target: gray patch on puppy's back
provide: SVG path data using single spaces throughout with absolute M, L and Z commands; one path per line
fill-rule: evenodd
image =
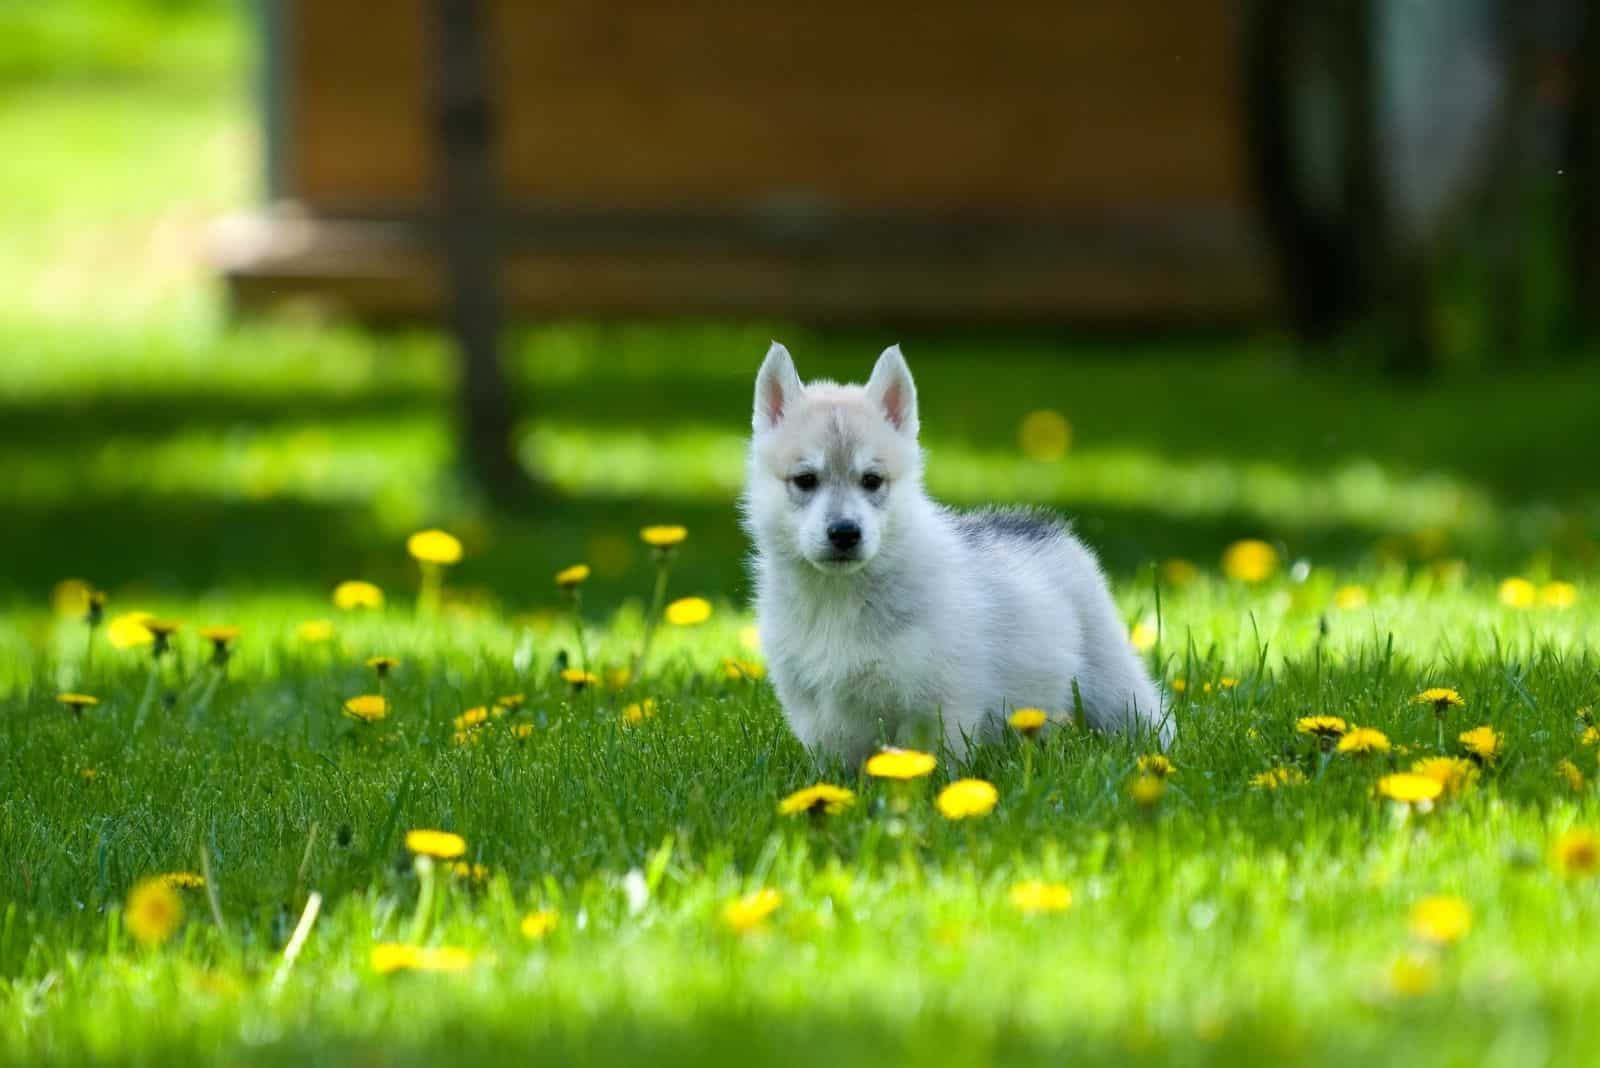
M 1068 534 L 1068 527 L 1062 519 L 1050 513 L 1033 509 L 1019 507 L 991 509 L 964 513 L 952 513 L 952 519 L 959 534 L 967 541 L 973 543 L 1009 541 L 1014 542 L 1040 543 L 1054 541 Z

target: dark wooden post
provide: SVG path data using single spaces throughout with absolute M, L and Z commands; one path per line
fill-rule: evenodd
M 450 326 L 458 347 L 461 372 L 458 399 L 458 445 L 465 470 L 491 498 L 502 504 L 524 503 L 532 496 L 532 481 L 516 460 L 512 439 L 514 426 L 513 405 L 499 354 L 503 315 L 495 187 L 495 120 L 483 0 L 426 0 L 433 52 L 432 111 L 435 137 L 436 241 L 441 255 Z

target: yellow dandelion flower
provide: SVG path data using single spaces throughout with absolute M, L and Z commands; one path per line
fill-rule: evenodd
M 1131 628 L 1129 640 L 1133 648 L 1138 652 L 1142 653 L 1150 651 L 1155 645 L 1158 639 L 1158 631 L 1155 625 L 1140 620 Z
M 1259 583 L 1269 578 L 1277 571 L 1279 564 L 1279 553 L 1270 543 L 1257 539 L 1244 539 L 1233 543 L 1225 551 L 1222 558 L 1222 570 L 1228 578 L 1247 583 Z
M 145 624 L 154 617 L 149 612 L 131 612 L 116 616 L 110 622 L 107 628 L 107 638 L 113 647 L 120 649 L 126 649 L 149 644 L 154 641 L 154 635 Z
M 680 626 L 696 625 L 709 619 L 712 613 L 712 607 L 708 600 L 698 597 L 685 597 L 672 602 L 665 608 L 665 618 L 669 623 Z
M 478 706 L 466 710 L 461 714 L 454 718 L 453 724 L 457 731 L 465 731 L 479 726 L 488 721 L 489 717 L 488 707 Z
M 1158 803 L 1164 795 L 1167 787 L 1165 777 L 1154 774 L 1138 774 L 1131 781 L 1128 788 L 1130 798 L 1137 804 L 1144 807 L 1151 807 Z
M 852 790 L 826 783 L 819 783 L 790 794 L 779 803 L 778 812 L 783 815 L 807 814 L 812 815 L 837 815 L 854 805 L 855 796 Z
M 1009 899 L 1012 906 L 1023 913 L 1057 912 L 1067 910 L 1072 902 L 1072 891 L 1065 885 L 1033 879 L 1015 884 L 1009 891 Z
M 1221 689 L 1226 690 L 1230 690 L 1237 687 L 1239 681 L 1236 677 L 1228 676 L 1223 676 L 1219 678 L 1217 685 Z
M 1389 988 L 1395 995 L 1407 997 L 1418 997 L 1426 995 L 1437 987 L 1440 976 L 1439 963 L 1432 954 L 1408 952 L 1396 958 L 1389 970 Z
M 1151 775 L 1163 779 L 1168 778 L 1176 774 L 1177 770 L 1172 761 L 1163 754 L 1153 753 L 1140 756 L 1137 761 L 1137 772 L 1142 775 Z
M 1180 694 L 1186 693 L 1188 687 L 1188 683 L 1187 679 L 1181 678 L 1177 678 L 1171 681 L 1170 686 L 1173 692 Z
M 1341 717 L 1329 715 L 1315 715 L 1299 718 L 1296 723 L 1296 732 L 1313 736 L 1327 742 L 1331 742 L 1340 738 L 1349 730 L 1347 722 Z
M 348 699 L 343 706 L 343 713 L 348 717 L 366 723 L 374 723 L 387 717 L 389 707 L 387 699 L 380 695 L 361 695 Z
M 147 618 L 143 620 L 143 627 L 158 641 L 165 639 L 169 639 L 184 627 L 182 621 L 173 619 Z
M 1373 728 L 1363 727 L 1355 727 L 1342 736 L 1336 746 L 1336 751 L 1348 755 L 1364 755 L 1389 752 L 1391 745 L 1390 740 L 1383 732 Z
M 1333 592 L 1332 602 L 1335 608 L 1346 611 L 1358 609 L 1365 606 L 1369 601 L 1368 593 L 1364 587 L 1357 585 L 1346 585 L 1340 587 Z
M 740 628 L 738 632 L 738 640 L 741 647 L 750 652 L 760 652 L 760 640 L 759 629 L 753 625 L 747 625 Z
M 210 642 L 213 648 L 212 662 L 217 665 L 225 665 L 229 659 L 231 643 L 239 637 L 241 629 L 235 626 L 210 626 L 201 628 L 197 632 L 201 638 Z
M 381 655 L 369 658 L 365 662 L 366 666 L 373 670 L 380 678 L 386 678 L 400 663 L 399 659 L 391 656 Z
M 200 889 L 205 887 L 206 883 L 203 876 L 196 873 L 184 871 L 164 873 L 157 877 L 162 883 L 174 889 Z
M 524 741 L 532 736 L 535 730 L 534 725 L 529 723 L 520 723 L 513 726 L 512 731 L 514 738 L 520 741 Z
M 649 546 L 656 549 L 664 549 L 674 547 L 682 543 L 686 539 L 688 532 L 685 526 L 678 525 L 654 525 L 644 527 L 640 532 L 640 538 Z
M 1303 784 L 1306 780 L 1303 772 L 1292 766 L 1278 766 L 1259 773 L 1251 777 L 1248 784 L 1254 789 L 1272 791 L 1286 786 Z
M 1412 698 L 1413 703 L 1431 706 L 1437 715 L 1442 715 L 1450 709 L 1464 707 L 1465 703 L 1460 694 L 1453 689 L 1440 687 L 1426 689 Z
M 1520 609 L 1530 607 L 1537 601 L 1537 590 L 1533 583 L 1521 577 L 1514 577 L 1503 580 L 1498 588 L 1498 599 L 1504 606 Z
M 1485 725 L 1459 734 L 1458 741 L 1472 758 L 1484 765 L 1492 764 L 1498 757 L 1503 741 L 1503 736 L 1492 727 Z
M 296 629 L 296 635 L 299 640 L 309 643 L 323 643 L 331 640 L 334 635 L 334 627 L 331 621 L 323 619 L 302 622 Z
M 584 583 L 591 576 L 591 570 L 588 564 L 580 563 L 565 568 L 557 572 L 555 576 L 555 584 L 563 590 L 572 590 Z
M 69 578 L 59 581 L 52 589 L 52 603 L 55 614 L 62 617 L 81 618 L 88 612 L 94 590 L 90 584 L 82 579 Z
M 1552 581 L 1541 587 L 1538 593 L 1538 603 L 1544 606 L 1561 609 L 1570 608 L 1576 603 L 1578 595 L 1577 587 L 1573 583 L 1562 581 Z
M 1568 877 L 1590 876 L 1600 870 L 1600 835 L 1584 828 L 1575 828 L 1562 833 L 1554 844 L 1552 854 L 1553 860 L 1558 870 Z
M 1376 789 L 1378 794 L 1398 803 L 1407 804 L 1429 804 L 1443 793 L 1443 784 L 1436 778 L 1416 773 L 1399 772 L 1386 775 L 1379 779 Z
M 467 970 L 473 962 L 473 955 L 467 950 L 450 946 L 426 947 L 394 943 L 382 943 L 372 948 L 370 960 L 372 969 L 381 975 L 401 971 L 455 973 Z
M 1585 789 L 1586 779 L 1582 772 L 1572 760 L 1564 758 L 1556 765 L 1556 774 L 1568 787 L 1572 792 L 1579 793 Z
M 457 538 L 442 530 L 430 529 L 411 534 L 407 539 L 406 547 L 409 554 L 421 563 L 444 566 L 454 565 L 461 560 L 463 553 L 462 544 Z
M 729 681 L 757 681 L 765 676 L 765 668 L 762 664 L 753 661 L 730 657 L 723 660 L 722 664 L 725 678 Z
M 341 610 L 376 609 L 384 606 L 384 596 L 382 590 L 373 583 L 359 580 L 347 580 L 341 582 L 334 588 L 332 599 L 335 606 Z
M 525 695 L 521 693 L 516 693 L 499 696 L 495 701 L 495 705 L 499 708 L 507 710 L 515 710 L 523 706 L 525 702 Z
M 724 922 L 736 932 L 743 934 L 760 928 L 768 917 L 780 907 L 783 899 L 781 893 L 774 889 L 764 888 L 745 895 L 727 904 L 723 911 Z
M 538 940 L 544 938 L 558 925 L 559 915 L 554 909 L 543 909 L 528 913 L 521 919 L 520 928 L 522 935 L 531 940 Z
M 937 808 L 944 817 L 951 820 L 958 820 L 986 815 L 994 808 L 998 801 L 998 792 L 992 783 L 980 779 L 966 778 L 950 783 L 938 795 L 936 801 Z
M 166 942 L 181 924 L 184 914 L 182 901 L 172 887 L 159 878 L 147 878 L 138 883 L 129 894 L 124 911 L 123 922 L 128 931 L 143 945 L 154 946 Z
M 1193 562 L 1180 558 L 1172 558 L 1163 562 L 1160 567 L 1160 577 L 1168 585 L 1181 588 L 1195 582 L 1200 576 L 1200 569 Z
M 472 953 L 452 945 L 439 945 L 424 949 L 415 967 L 420 972 L 463 972 L 472 966 Z
M 1422 898 L 1416 902 L 1410 911 L 1409 924 L 1412 935 L 1419 940 L 1438 945 L 1451 945 L 1461 940 L 1471 930 L 1471 912 L 1469 904 L 1457 896 L 1435 895 Z
M 481 863 L 471 863 L 463 861 L 457 861 L 450 866 L 451 876 L 475 884 L 481 884 L 487 881 L 490 874 L 489 868 Z
M 80 769 L 78 774 L 85 782 L 91 782 L 97 779 L 100 774 L 98 770 L 92 767 L 85 767 Z
M 412 945 L 386 942 L 374 946 L 370 955 L 370 964 L 372 969 L 379 974 L 386 974 L 414 968 L 420 953 L 420 947 Z
M 1439 783 L 1446 798 L 1455 796 L 1471 785 L 1477 779 L 1478 769 L 1471 761 L 1458 757 L 1439 757 L 1424 758 L 1414 762 L 1411 769 L 1412 773 L 1432 779 Z
M 425 829 L 414 829 L 407 832 L 405 839 L 405 845 L 408 851 L 418 855 L 424 855 L 440 859 L 454 859 L 463 855 L 467 849 L 465 839 L 454 833 L 439 830 Z
M 908 780 L 923 777 L 931 773 L 936 766 L 936 758 L 930 753 L 893 747 L 882 750 L 867 760 L 865 767 L 867 774 L 872 777 L 898 780 Z
M 562 680 L 572 686 L 575 691 L 581 690 L 588 686 L 599 684 L 600 680 L 596 674 L 581 669 L 571 668 L 565 668 L 559 673 Z
M 628 704 L 622 711 L 622 720 L 629 725 L 636 725 L 654 717 L 657 711 L 657 701 L 652 698 L 646 698 L 640 701 Z
M 1008 717 L 1008 723 L 1011 728 L 1026 736 L 1032 736 L 1040 732 L 1048 724 L 1048 716 L 1042 709 L 1026 707 L 1017 709 Z
M 1052 410 L 1037 410 L 1029 413 L 1021 420 L 1018 432 L 1018 443 L 1023 454 L 1030 459 L 1042 462 L 1055 462 L 1063 458 L 1069 450 L 1072 439 L 1071 423 L 1059 412 Z
M 100 703 L 99 698 L 87 694 L 67 692 L 58 694 L 56 699 L 58 703 L 69 709 L 76 715 L 80 715 L 84 709 L 96 706 Z
M 1592 725 L 1588 725 L 1584 730 L 1580 736 L 1580 744 L 1584 746 L 1595 746 L 1600 745 L 1600 726 Z

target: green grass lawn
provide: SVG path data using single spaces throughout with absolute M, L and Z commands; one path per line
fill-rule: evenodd
M 1572 829 L 1600 830 L 1600 745 L 1585 744 L 1580 708 L 1600 705 L 1598 364 L 1554 361 L 1491 376 L 1462 370 L 1423 389 L 1298 365 L 1270 338 L 1127 342 L 1013 334 L 909 334 L 934 493 L 955 504 L 1029 500 L 1067 512 L 1101 555 L 1177 711 L 1176 773 L 1149 806 L 1131 796 L 1142 746 L 1062 727 L 1034 741 L 1016 735 L 904 787 L 813 764 L 789 736 L 767 683 L 729 676 L 725 659 L 750 659 L 746 545 L 734 517 L 755 365 L 776 333 L 808 374 L 860 378 L 890 335 L 780 324 L 538 324 L 510 339 L 524 456 L 554 488 L 531 514 L 493 512 L 451 466 L 451 364 L 440 338 L 294 320 L 227 322 L 201 256 L 206 220 L 250 201 L 252 157 L 238 27 L 215 5 L 104 0 L 109 22 L 16 5 L 0 61 L 0 137 L 17 163 L 0 174 L 0 758 L 0 1061 L 20 1063 L 607 1062 L 846 1064 L 1039 1062 L 1588 1065 L 1600 1036 L 1600 876 L 1563 871 L 1556 845 Z M 662 629 L 645 672 L 574 693 L 558 663 L 617 669 L 640 647 L 655 571 L 637 529 L 655 521 L 687 524 L 668 594 L 709 598 L 709 622 Z M 1462 789 L 1424 813 L 1373 796 L 1375 783 L 1489 724 L 1502 748 Z M 107 619 L 142 610 L 185 621 L 169 657 L 118 647 L 52 606 L 52 589 L 73 577 L 108 591 Z M 207 872 L 168 941 L 145 946 L 127 901 L 147 876 Z M 437 524 L 465 542 L 439 611 L 420 612 L 406 535 Z M 420 876 L 403 840 L 413 827 L 459 832 L 481 874 Z M 1326 752 L 1295 724 L 1317 713 L 1384 730 L 1394 748 L 1365 758 Z M 471 958 L 461 971 L 378 974 L 372 951 L 384 942 L 458 948 Z M 1462 899 L 1472 929 L 1445 947 L 1412 931 L 1411 909 L 1428 894 Z M 1029 458 L 1018 445 L 1019 421 L 1037 408 L 1063 412 L 1073 432 L 1064 458 Z M 854 807 L 826 819 L 778 815 L 783 796 L 822 779 L 856 791 Z M 962 775 L 992 781 L 1000 801 L 986 817 L 946 821 L 933 798 Z M 340 714 L 346 699 L 375 690 L 370 656 L 394 655 L 387 719 L 366 726 Z M 1259 584 L 1227 577 L 1221 554 L 1239 538 L 1266 538 L 1279 566 Z M 345 613 L 329 601 L 334 583 L 357 577 L 386 590 L 384 610 Z M 1023 914 L 1010 892 L 1032 878 L 1067 888 L 1065 911 Z M 781 900 L 754 931 L 733 930 L 725 907 L 765 888 Z M 578 560 L 591 564 L 578 630 L 552 575 Z M 457 716 L 511 693 L 524 703 L 458 739 Z M 225 670 L 196 631 L 214 623 L 242 628 Z M 323 908 L 291 967 L 284 949 L 313 892 Z M 1463 695 L 1442 724 L 1413 695 L 1435 685 Z M 1277 767 L 1305 780 L 1267 791 L 1250 780 Z M 77 719 L 56 700 L 71 690 L 101 699 Z M 1533 604 L 1504 603 L 1505 579 L 1526 579 Z M 521 932 L 525 915 L 555 914 L 542 938 Z M 624 710 L 649 700 L 655 715 L 630 725 Z

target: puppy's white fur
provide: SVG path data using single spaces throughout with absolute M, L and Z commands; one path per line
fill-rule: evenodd
M 1080 704 L 1089 724 L 1106 731 L 1142 732 L 1165 745 L 1174 734 L 1155 687 L 1131 647 L 1094 554 L 1053 517 L 1024 509 L 955 513 L 929 500 L 923 489 L 915 384 L 897 345 L 882 353 L 866 386 L 801 382 L 787 349 L 774 341 L 758 374 L 743 516 L 754 544 L 758 618 L 763 653 L 788 721 L 799 740 L 817 755 L 857 763 L 882 743 L 943 741 L 964 757 L 970 743 L 992 736 L 1012 709 L 1033 706 L 1064 716 Z M 859 543 L 841 551 L 828 529 L 852 523 L 859 527 Z

